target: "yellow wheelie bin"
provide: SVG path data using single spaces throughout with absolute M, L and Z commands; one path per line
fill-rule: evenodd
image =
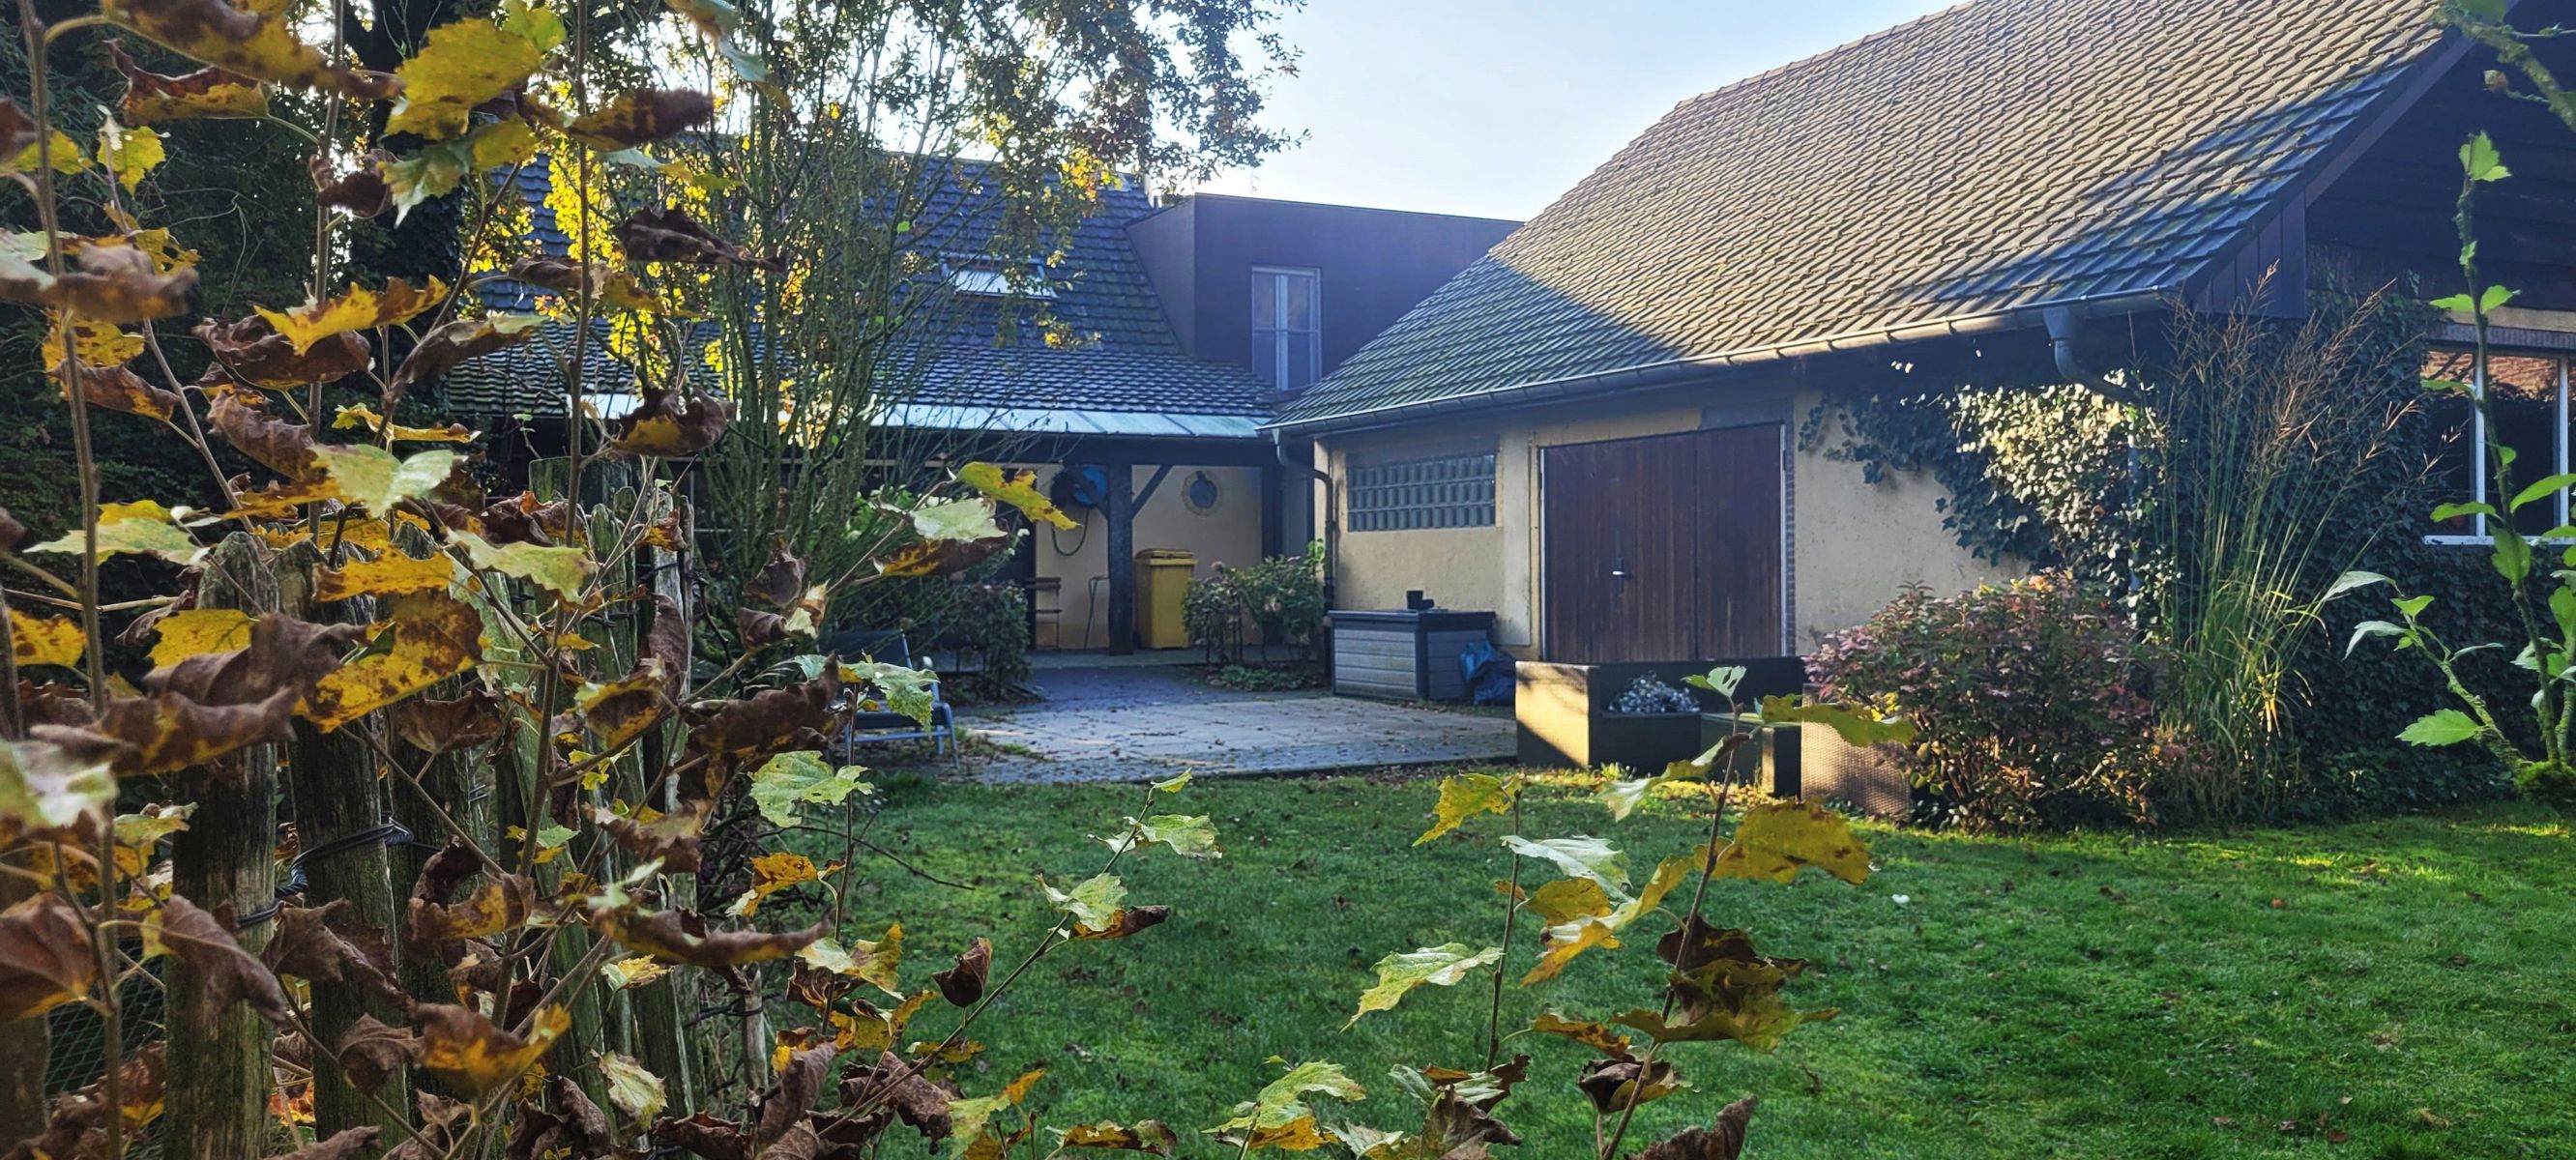
M 1189 643 L 1184 614 L 1185 591 L 1194 574 L 1195 558 L 1190 551 L 1173 549 L 1145 549 L 1134 556 L 1138 589 L 1136 604 L 1136 634 L 1138 647 L 1150 649 L 1185 648 Z

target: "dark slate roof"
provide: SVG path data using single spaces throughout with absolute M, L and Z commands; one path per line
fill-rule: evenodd
M 1781 351 L 1934 334 L 1965 319 L 2010 319 L 2050 306 L 2183 292 L 2234 251 L 2439 39 L 2428 22 L 2436 0 L 1975 0 L 1686 101 L 1285 409 L 1278 423 L 1319 425 L 1521 387 L 1675 363 L 1727 364 Z
M 1045 237 L 1029 260 L 1053 259 L 1042 271 L 1051 299 L 1010 301 L 961 296 L 940 311 L 947 333 L 924 340 L 920 362 L 900 372 L 916 415 L 978 416 L 987 425 L 1020 414 L 1108 413 L 1073 429 L 1162 431 L 1155 419 L 1196 416 L 1259 417 L 1268 411 L 1258 399 L 1265 387 L 1243 366 L 1195 360 L 1184 355 L 1125 227 L 1156 210 L 1145 192 L 1132 183 L 1102 191 L 1099 207 L 1064 238 Z M 471 414 L 561 416 L 560 376 L 552 370 L 569 350 L 572 327 L 551 325 L 541 341 L 468 364 L 449 375 L 450 405 Z M 1000 204 L 982 184 L 980 164 L 958 160 L 930 177 L 931 191 L 917 212 L 916 248 L 933 259 L 989 254 L 1001 229 Z M 542 164 L 523 168 L 519 181 L 539 243 L 548 253 L 563 253 L 566 243 L 543 204 L 547 184 Z M 483 283 L 485 303 L 497 310 L 529 310 L 541 293 L 510 281 Z M 622 390 L 626 373 L 604 357 L 592 357 L 590 382 Z M 1249 421 L 1187 427 L 1251 437 Z M 1041 312 L 1056 322 L 1057 343 L 1036 322 Z M 924 285 L 944 294 L 943 276 L 933 275 Z

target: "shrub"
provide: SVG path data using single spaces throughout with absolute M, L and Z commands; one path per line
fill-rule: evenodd
M 1208 579 L 1191 581 L 1184 595 L 1184 625 L 1192 643 L 1203 649 L 1211 661 L 1240 665 L 1244 659 L 1246 622 L 1260 631 L 1263 646 L 1281 644 L 1290 647 L 1292 659 L 1311 659 L 1326 610 L 1323 589 L 1323 547 L 1314 541 L 1301 554 L 1269 557 L 1245 569 L 1231 569 L 1220 563 L 1214 566 Z
M 1944 598 L 1913 587 L 1866 623 L 1829 638 L 1809 661 L 1822 697 L 1896 712 L 1919 726 L 1918 740 L 1903 757 L 1917 785 L 1931 792 L 1940 819 L 1978 830 L 2151 822 L 2149 770 L 2189 764 L 2190 750 L 2156 729 L 2156 709 L 2143 689 L 2154 667 L 2116 603 L 2053 572 Z

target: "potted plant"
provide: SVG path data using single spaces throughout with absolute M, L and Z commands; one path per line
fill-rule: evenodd
M 1699 752 L 1701 705 L 1698 696 L 1686 688 L 1665 682 L 1652 671 L 1639 674 L 1594 723 L 1589 758 L 1596 767 L 1615 763 L 1636 770 L 1659 771 L 1671 761 L 1688 759 Z

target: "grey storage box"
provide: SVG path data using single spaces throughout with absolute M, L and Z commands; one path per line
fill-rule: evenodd
M 1330 613 L 1333 689 L 1339 695 L 1401 700 L 1462 701 L 1469 695 L 1458 657 L 1470 642 L 1490 639 L 1494 613 L 1428 609 L 1424 610 L 1337 610 Z

